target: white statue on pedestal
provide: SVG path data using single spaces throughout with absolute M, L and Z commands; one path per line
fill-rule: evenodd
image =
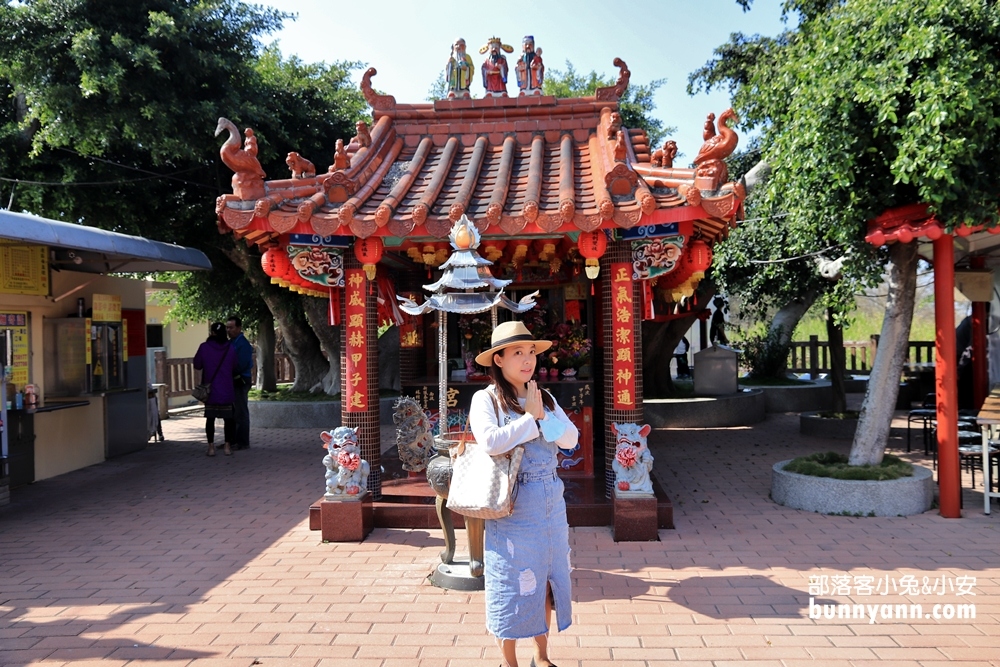
M 612 465 L 615 473 L 615 492 L 620 496 L 653 496 L 653 490 L 650 475 L 653 464 L 653 458 L 647 446 L 647 437 L 651 430 L 650 425 L 624 424 L 612 423 L 612 431 L 616 436 L 616 454 Z
M 357 428 L 339 427 L 331 431 L 322 431 L 321 436 L 328 453 L 322 461 L 327 469 L 325 474 L 326 484 L 325 500 L 359 500 L 367 491 L 370 464 L 361 457 L 360 447 L 357 440 Z

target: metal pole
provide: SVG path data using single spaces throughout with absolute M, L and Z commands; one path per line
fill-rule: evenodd
M 446 313 L 439 309 L 438 314 L 439 385 L 439 433 L 442 438 L 446 437 L 448 429 L 447 412 L 447 334 L 446 330 L 447 324 Z
M 946 518 L 961 518 L 961 476 L 958 446 L 957 417 L 957 387 L 954 303 L 954 254 L 953 237 L 948 233 L 933 241 L 935 284 L 936 355 L 935 373 L 936 381 L 937 439 L 939 466 L 940 515 Z

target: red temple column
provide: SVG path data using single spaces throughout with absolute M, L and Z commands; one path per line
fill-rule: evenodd
M 343 328 L 341 336 L 341 422 L 344 426 L 356 428 L 362 456 L 370 465 L 368 488 L 374 500 L 381 500 L 380 427 L 380 415 L 378 366 L 377 291 L 365 278 L 361 263 L 356 258 L 353 252 L 344 252 L 345 286 L 341 306 L 341 320 Z
M 953 237 L 949 234 L 945 234 L 933 241 L 935 282 L 936 358 L 935 372 L 936 384 L 937 433 L 939 493 L 940 515 L 946 518 L 961 518 L 961 485 L 958 440 L 957 372 L 954 307 L 954 291 L 955 285 Z
M 987 347 L 987 321 L 986 302 L 972 302 L 971 330 L 972 348 L 973 393 L 973 408 L 978 411 L 982 406 L 988 394 L 989 390 Z M 971 269 L 985 269 L 985 257 L 977 256 L 970 259 Z

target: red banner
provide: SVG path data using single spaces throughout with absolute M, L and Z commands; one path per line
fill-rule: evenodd
M 611 263 L 611 285 L 612 295 L 611 302 L 612 344 L 613 410 L 636 410 L 636 393 L 634 352 L 634 315 L 632 269 L 631 263 Z
M 367 410 L 368 406 L 367 386 L 366 329 L 365 314 L 365 275 L 362 269 L 347 269 L 345 275 L 346 320 L 344 333 L 347 337 L 346 349 L 347 351 L 345 384 L 346 394 L 345 398 L 348 412 L 362 412 Z

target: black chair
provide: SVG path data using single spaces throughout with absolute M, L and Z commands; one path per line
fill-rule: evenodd
M 936 397 L 934 393 L 926 395 L 919 408 L 910 410 L 907 417 L 907 452 L 911 452 L 911 436 L 910 432 L 912 423 L 920 422 L 924 445 L 924 451 L 925 455 L 929 454 L 929 443 L 931 431 L 937 415 L 936 406 Z

